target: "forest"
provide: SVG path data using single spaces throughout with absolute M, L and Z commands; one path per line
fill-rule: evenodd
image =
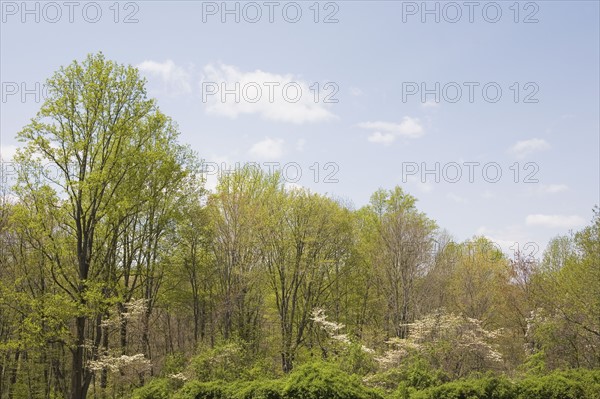
M 14 159 L 16 175 L 9 186 L 4 179 L 0 202 L 0 398 L 271 399 L 407 399 L 422 398 L 541 399 L 600 398 L 600 209 L 590 203 L 589 224 L 578 231 L 567 231 L 548 242 L 543 254 L 505 253 L 483 235 L 459 242 L 418 208 L 416 198 L 397 185 L 375 191 L 368 205 L 358 208 L 338 198 L 287 185 L 280 175 L 247 166 L 221 175 L 215 191 L 206 190 L 201 157 L 179 141 L 178 125 L 147 95 L 146 84 L 136 68 L 111 61 L 98 53 L 59 69 L 47 82 L 48 96 L 39 111 L 17 135 L 22 145 Z

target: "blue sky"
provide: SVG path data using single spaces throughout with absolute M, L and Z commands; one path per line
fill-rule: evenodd
M 290 184 L 297 184 L 344 199 L 360 208 L 376 189 L 399 185 L 419 199 L 418 206 L 459 241 L 482 233 L 504 248 L 533 242 L 541 250 L 552 236 L 581 228 L 591 219 L 593 206 L 599 203 L 599 108 L 599 1 L 474 2 L 404 2 L 400 1 L 276 2 L 204 2 L 198 1 L 78 2 L 71 8 L 63 2 L 27 2 L 27 12 L 21 2 L 2 2 L 1 67 L 2 90 L 0 143 L 4 161 L 8 161 L 18 145 L 14 137 L 41 106 L 33 94 L 23 94 L 23 88 L 32 90 L 61 66 L 100 50 L 110 59 L 139 67 L 148 80 L 149 94 L 157 98 L 161 109 L 179 123 L 182 141 L 190 144 L 207 163 L 208 170 L 232 168 L 236 162 L 255 162 L 266 168 L 283 169 Z M 232 93 L 221 97 L 223 87 Z

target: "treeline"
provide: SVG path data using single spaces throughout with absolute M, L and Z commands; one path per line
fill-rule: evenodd
M 402 389 L 425 389 L 485 372 L 507 383 L 505 376 L 538 378 L 557 369 L 600 368 L 600 213 L 596 209 L 590 226 L 551 241 L 541 260 L 517 253 L 510 259 L 482 236 L 460 244 L 416 207 L 416 199 L 399 188 L 375 191 L 369 204 L 357 210 L 333 198 L 285 185 L 280 176 L 247 167 L 221 177 L 213 194 L 204 191 L 200 163 L 193 152 L 178 142 L 178 128 L 146 95 L 145 84 L 135 68 L 119 65 L 98 54 L 60 69 L 47 83 L 48 95 L 38 114 L 17 136 L 25 144 L 15 158 L 20 176 L 0 203 L 0 398 L 123 398 L 142 385 L 137 397 L 170 397 L 181 389 L 226 388 L 275 383 L 274 394 L 251 393 L 249 397 L 321 398 L 322 393 L 293 393 L 289 387 L 328 384 L 387 395 Z M 49 163 L 57 173 L 41 178 L 36 171 Z M 230 398 L 232 390 L 217 396 L 188 396 L 202 398 Z M 331 381 L 315 377 L 332 372 Z M 598 381 L 598 373 L 581 378 Z

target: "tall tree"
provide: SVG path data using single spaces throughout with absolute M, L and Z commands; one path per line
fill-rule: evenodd
M 136 193 L 143 192 L 156 169 L 150 165 L 177 165 L 180 160 L 173 156 L 172 146 L 177 135 L 176 129 L 167 117 L 159 111 L 154 101 L 147 98 L 144 83 L 136 69 L 109 61 L 100 53 L 60 69 L 47 82 L 48 96 L 37 115 L 17 136 L 27 145 L 16 158 L 20 163 L 29 167 L 22 168 L 17 190 L 20 196 L 29 198 L 34 210 L 47 212 L 54 221 L 54 226 L 41 226 L 51 243 L 42 250 L 50 265 L 54 281 L 78 308 L 73 321 L 73 340 L 70 346 L 72 361 L 70 397 L 74 399 L 85 398 L 94 372 L 87 366 L 87 362 L 97 359 L 102 336 L 102 319 L 106 311 L 105 301 L 118 282 L 110 279 L 110 269 L 115 267 L 108 253 L 111 241 L 116 236 L 114 220 L 120 215 L 136 212 L 141 205 L 132 199 Z M 40 165 L 52 166 L 53 173 L 37 183 L 33 171 L 40 170 Z M 162 178 L 177 180 L 181 167 L 175 166 Z M 151 195 L 161 195 L 161 189 L 157 186 Z
M 258 330 L 263 300 L 260 289 L 259 253 L 257 249 L 257 231 L 260 220 L 261 203 L 266 200 L 266 192 L 273 189 L 279 178 L 275 176 L 269 177 L 257 168 L 246 167 L 233 173 L 222 176 L 215 193 L 208 198 L 208 210 L 211 220 L 211 234 L 213 238 L 212 246 L 216 263 L 221 299 L 221 314 L 223 337 L 227 339 L 236 336 L 250 343 L 255 341 Z
M 281 355 L 282 371 L 291 372 L 297 351 L 306 338 L 313 309 L 320 307 L 325 303 L 346 264 L 350 253 L 351 229 L 349 213 L 333 200 L 302 189 L 284 190 L 280 189 L 272 193 L 266 204 L 264 215 L 267 221 L 260 232 L 262 259 L 266 267 L 279 318 L 281 341 Z
M 388 331 L 395 337 L 406 338 L 408 331 L 408 324 L 415 319 L 415 291 L 417 279 L 425 273 L 430 263 L 434 239 L 433 234 L 436 229 L 435 223 L 416 209 L 416 199 L 403 191 L 399 186 L 394 189 L 388 191 L 381 189 L 373 194 L 368 208 L 376 221 L 377 229 L 377 252 L 374 257 L 375 267 L 378 271 L 379 285 L 384 295 L 387 308 L 387 315 L 385 319 Z
M 534 347 L 543 354 L 548 368 L 566 367 L 600 367 L 600 212 L 597 206 L 594 210 L 594 217 L 591 224 L 570 237 L 558 237 L 552 240 L 545 252 L 540 271 L 534 278 L 534 288 L 535 302 L 539 309 L 538 314 L 530 320 Z

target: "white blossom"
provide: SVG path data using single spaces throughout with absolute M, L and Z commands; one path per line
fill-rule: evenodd
M 131 356 L 123 355 L 116 357 L 106 355 L 100 356 L 97 360 L 89 362 L 88 366 L 91 371 L 99 371 L 105 369 L 107 369 L 112 372 L 117 372 L 121 371 L 126 367 L 140 372 L 149 370 L 151 366 L 151 361 L 145 358 L 144 354 L 139 353 Z

